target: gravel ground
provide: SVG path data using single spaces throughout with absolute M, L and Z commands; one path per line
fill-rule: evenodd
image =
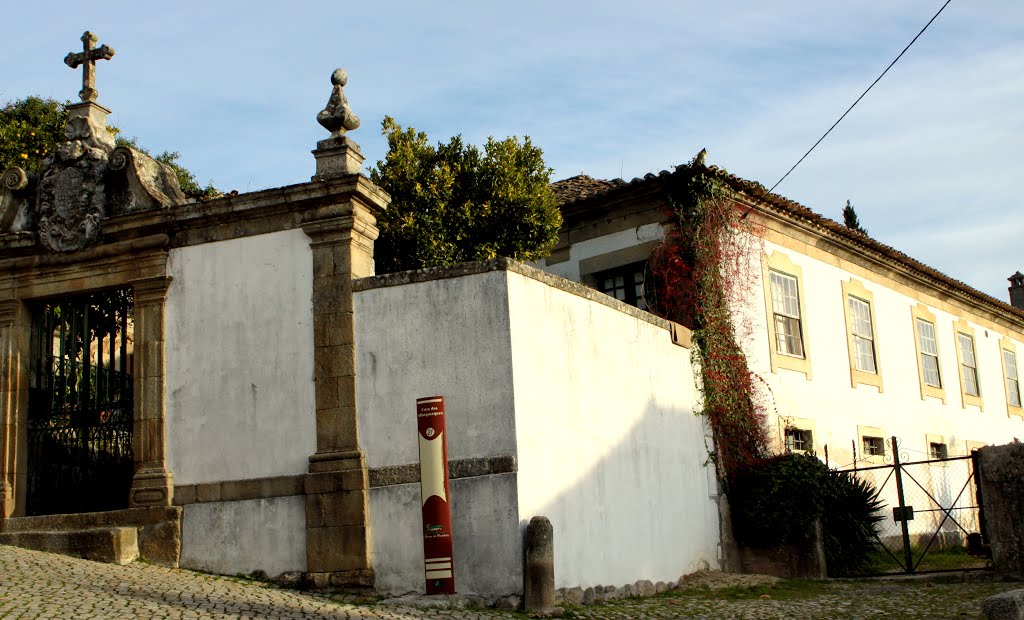
M 422 609 L 406 604 L 399 606 L 357 601 L 350 596 L 319 596 L 281 589 L 256 581 L 157 567 L 138 562 L 124 566 L 97 563 L 56 555 L 0 546 L 0 619 L 210 618 L 367 619 L 405 619 L 442 616 L 457 620 L 527 617 L 523 614 L 477 609 Z M 981 600 L 995 593 L 1021 588 L 1024 584 L 972 580 L 958 584 L 916 580 L 803 582 L 777 580 L 761 576 L 742 576 L 703 571 L 685 578 L 684 587 L 650 599 L 630 599 L 584 607 L 566 607 L 564 616 L 600 620 L 682 618 L 719 619 L 758 619 L 894 618 L 925 619 L 981 618 Z

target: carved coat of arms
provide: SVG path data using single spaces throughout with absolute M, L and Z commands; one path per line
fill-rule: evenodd
M 104 218 L 106 201 L 104 178 L 107 166 L 107 153 L 102 149 L 84 145 L 82 141 L 65 142 L 56 155 L 54 164 L 45 172 L 40 181 L 38 223 L 39 240 L 44 246 L 53 251 L 65 252 L 78 250 L 96 241 L 100 230 L 100 221 Z

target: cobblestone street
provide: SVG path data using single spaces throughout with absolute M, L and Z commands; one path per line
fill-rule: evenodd
M 456 620 L 525 617 L 521 614 L 491 610 L 418 609 L 410 607 L 373 604 L 353 604 L 278 588 L 254 581 L 158 567 L 142 563 L 119 566 L 0 546 L 0 620 L 165 618 L 404 619 L 440 616 Z M 990 595 L 1022 587 L 1020 583 L 973 582 L 961 583 L 934 583 L 922 581 L 853 581 L 849 582 L 782 582 L 774 586 L 720 589 L 690 588 L 647 599 L 631 599 L 585 607 L 569 607 L 564 616 L 598 620 L 644 618 L 755 619 L 760 620 L 850 618 L 858 620 L 873 618 L 942 619 L 981 618 L 981 600 Z

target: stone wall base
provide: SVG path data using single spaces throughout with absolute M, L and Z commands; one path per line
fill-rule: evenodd
M 327 572 L 307 572 L 304 576 L 303 584 L 307 589 L 323 590 L 335 588 L 372 588 L 375 580 L 374 570 L 370 569 Z

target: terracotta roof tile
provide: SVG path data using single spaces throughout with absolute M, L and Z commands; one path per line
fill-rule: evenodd
M 894 248 L 821 215 L 798 203 L 777 194 L 771 193 L 759 183 L 740 178 L 716 166 L 706 166 L 706 170 L 738 192 L 761 204 L 822 229 L 833 235 L 852 242 L 868 252 L 892 262 L 898 263 L 932 280 L 935 284 L 948 286 L 1000 312 L 1011 315 L 1019 321 L 1024 319 L 1024 311 L 938 271 Z M 641 188 L 670 175 L 671 171 L 663 171 L 657 175 L 649 174 L 642 178 L 635 178 L 628 182 L 618 179 L 611 181 L 598 180 L 582 175 L 553 184 L 561 206 L 596 198 L 602 195 Z M 566 184 L 563 189 L 555 188 L 558 184 Z M 587 189 L 569 190 L 584 185 Z
M 601 194 L 617 185 L 611 181 L 595 179 L 587 175 L 578 175 L 555 182 L 550 185 L 560 205 L 566 204 Z

